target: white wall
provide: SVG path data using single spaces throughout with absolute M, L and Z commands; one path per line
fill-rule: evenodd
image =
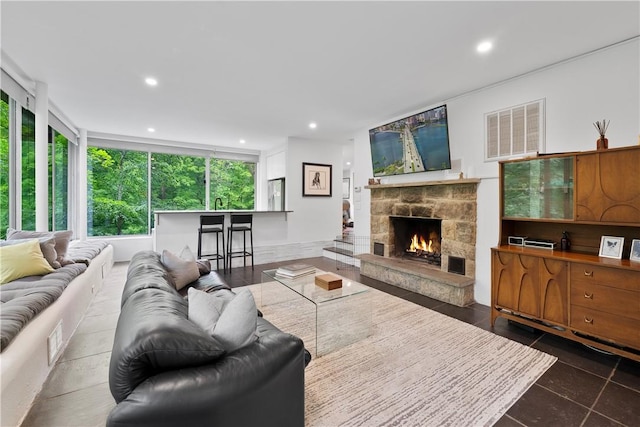
M 342 150 L 340 142 L 311 140 L 296 138 L 289 138 L 287 145 L 286 188 L 287 208 L 294 212 L 288 215 L 290 236 L 288 240 L 302 242 L 326 240 L 330 241 L 341 234 L 342 226 Z M 309 163 L 328 164 L 332 165 L 332 197 L 302 197 L 302 162 Z
M 561 152 L 595 150 L 598 135 L 592 123 L 603 119 L 612 120 L 607 135 L 610 148 L 639 144 L 640 137 L 640 41 L 636 40 L 626 43 L 466 95 L 444 101 L 447 105 L 452 159 L 462 159 L 462 171 L 474 171 L 471 177 L 482 178 L 478 190 L 478 228 L 476 250 L 476 273 L 475 300 L 481 304 L 490 305 L 490 248 L 498 243 L 499 231 L 498 163 L 484 161 L 484 114 L 490 112 L 542 98 L 546 99 L 546 152 Z M 364 129 L 355 135 L 355 154 L 354 167 L 356 187 L 366 185 L 368 178 L 373 176 L 370 155 L 368 129 Z M 354 209 L 356 234 L 368 235 L 370 224 L 370 191 L 362 189 L 360 206 Z M 411 182 L 447 179 L 445 172 L 429 172 L 385 178 L 390 182 Z M 384 123 L 399 119 L 403 117 L 389 117 Z M 371 123 L 370 129 L 383 123 Z

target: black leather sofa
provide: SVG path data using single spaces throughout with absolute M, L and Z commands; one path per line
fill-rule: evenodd
M 152 251 L 145 251 L 134 255 L 128 270 L 110 363 L 109 382 L 111 392 L 117 404 L 108 416 L 107 426 L 173 426 L 304 426 L 304 385 L 305 351 L 303 343 L 299 338 L 281 331 L 262 317 L 258 317 L 256 341 L 228 354 L 217 341 L 188 319 L 188 301 L 174 288 L 158 254 Z M 228 287 L 216 272 L 210 272 L 189 286 L 210 292 L 220 292 Z

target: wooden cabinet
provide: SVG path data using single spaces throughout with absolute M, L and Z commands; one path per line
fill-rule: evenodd
M 493 251 L 492 256 L 493 292 L 495 292 L 495 306 L 516 314 L 538 318 L 559 325 L 567 325 L 568 320 L 567 299 L 567 281 L 568 269 L 567 262 L 505 251 Z
M 636 272 L 574 262 L 571 266 L 571 317 L 570 326 L 575 331 L 623 346 L 629 346 L 640 349 L 640 275 Z
M 576 160 L 576 186 L 576 221 L 591 221 L 617 223 L 640 223 L 640 179 L 637 174 L 640 163 L 640 149 L 633 147 L 633 149 L 610 151 L 606 150 L 577 155 Z
M 491 316 L 492 326 L 497 317 L 504 317 L 536 328 L 640 361 L 640 263 L 629 261 L 631 240 L 640 238 L 640 179 L 635 178 L 640 160 L 640 146 L 591 152 L 560 154 L 500 163 L 500 185 L 501 221 L 499 245 L 492 249 L 492 299 Z M 600 258 L 598 254 L 601 235 L 619 236 L 625 239 L 622 259 Z M 508 244 L 510 235 L 558 242 L 555 249 L 542 249 Z M 560 251 L 559 242 L 563 231 L 567 231 L 572 241 L 571 251 Z

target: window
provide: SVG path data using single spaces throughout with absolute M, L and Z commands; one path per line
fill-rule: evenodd
M 485 119 L 486 134 L 485 155 L 485 160 L 498 160 L 538 152 L 544 150 L 544 99 L 486 114 Z
M 192 156 L 169 154 L 153 153 L 151 163 L 151 201 L 152 211 L 161 210 L 200 210 L 205 209 L 205 158 Z
M 48 174 L 50 204 L 49 215 L 49 230 L 66 230 L 68 226 L 68 154 L 69 150 L 67 138 L 63 134 L 59 133 L 51 127 L 49 127 L 49 151 L 48 156 L 49 176 Z
M 21 185 L 22 189 L 21 210 L 22 223 L 17 227 L 26 230 L 35 230 L 36 221 L 35 218 L 36 214 L 35 203 L 35 115 L 27 109 L 23 108 L 22 113 L 22 177 Z
M 136 151 L 124 149 L 121 141 L 95 139 L 90 141 L 87 153 L 88 180 L 88 221 L 87 232 L 89 236 L 149 234 L 153 226 L 153 213 L 158 210 L 203 210 L 216 208 L 213 204 L 216 196 L 223 200 L 223 209 L 254 209 L 255 179 L 256 163 L 249 160 L 210 159 L 210 182 L 206 183 L 207 161 L 207 152 L 192 150 L 186 153 L 175 147 L 147 145 L 149 151 Z M 211 206 L 207 205 L 207 191 L 211 196 Z
M 256 164 L 252 162 L 248 162 L 235 160 L 217 159 L 210 159 L 210 199 L 214 205 L 217 198 L 221 198 L 223 209 L 254 209 L 255 203 L 255 182 Z
M 149 233 L 148 186 L 148 152 L 92 147 L 88 147 L 87 153 L 88 215 L 87 236 L 132 235 Z
M 9 193 L 9 180 L 10 176 L 9 167 L 9 100 L 7 93 L 1 92 L 0 109 L 0 238 L 4 239 L 6 236 L 6 230 L 9 225 L 9 212 L 10 206 Z

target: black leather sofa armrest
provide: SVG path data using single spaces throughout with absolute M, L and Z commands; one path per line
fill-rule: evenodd
M 107 420 L 107 426 L 113 427 L 136 426 L 172 427 L 177 425 L 188 426 L 276 426 L 283 427 L 304 426 L 304 370 L 305 366 L 303 342 L 298 338 L 280 331 L 261 318 L 257 341 L 230 354 L 212 364 L 166 372 L 151 377 L 142 383 L 124 400 L 113 409 Z

